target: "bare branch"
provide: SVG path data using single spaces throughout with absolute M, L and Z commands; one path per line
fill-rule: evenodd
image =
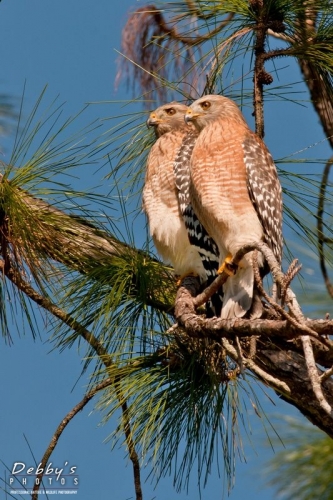
M 320 379 L 321 383 L 322 383 L 333 375 L 333 366 L 330 367 L 332 368 L 330 368 L 323 373 L 322 374 L 320 377 Z
M 293 39 L 284 33 L 279 32 L 275 32 L 275 31 L 269 28 L 267 31 L 267 34 L 271 36 L 280 40 L 282 40 L 291 43 Z
M 31 499 L 34 500 L 38 500 L 38 492 L 48 461 L 58 442 L 58 441 L 66 427 L 72 419 L 76 416 L 78 412 L 82 410 L 96 394 L 100 391 L 113 384 L 113 379 L 108 378 L 101 382 L 85 395 L 83 399 L 64 417 L 58 426 L 53 436 L 49 445 L 42 458 L 40 463 L 40 467 L 43 472 L 39 473 L 35 478 L 40 480 L 35 482 Z
M 314 394 L 318 401 L 322 409 L 329 415 L 333 418 L 332 408 L 326 400 L 322 390 L 321 383 L 321 379 L 319 375 L 312 348 L 311 341 L 309 336 L 302 336 L 301 338 L 303 346 L 304 354 L 308 371 L 309 376 Z
M 48 299 L 37 293 L 29 284 L 25 282 L 19 274 L 8 265 L 8 260 L 3 266 L 5 276 L 32 300 L 39 305 L 58 318 L 79 334 L 90 344 L 106 367 L 111 367 L 113 364 L 112 358 L 104 347 L 94 335 L 86 329 L 78 322 L 68 314 L 54 304 Z M 134 482 L 136 493 L 136 500 L 142 500 L 142 495 L 140 472 L 140 466 L 138 456 L 136 452 L 131 430 L 130 421 L 129 422 L 127 403 L 123 396 L 121 389 L 116 378 L 113 382 L 122 411 L 122 422 L 130 458 L 132 462 L 134 478 Z M 76 414 L 75 412 L 71 418 Z

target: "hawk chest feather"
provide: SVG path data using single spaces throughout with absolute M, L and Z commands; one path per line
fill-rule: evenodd
M 242 130 L 237 124 L 231 122 L 220 126 L 214 124 L 206 126 L 200 133 L 193 151 L 191 162 L 191 177 L 190 194 L 193 206 L 199 218 L 208 231 L 218 244 L 222 245 L 232 253 L 246 242 L 261 239 L 262 235 L 262 228 L 248 193 L 247 174 L 242 144 L 246 130 Z

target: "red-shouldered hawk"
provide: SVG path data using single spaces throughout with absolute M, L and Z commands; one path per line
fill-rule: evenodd
M 192 122 L 199 132 L 192 154 L 190 168 L 190 198 L 195 212 L 202 224 L 218 246 L 220 254 L 220 266 L 234 256 L 239 249 L 245 245 L 264 240 L 272 250 L 280 264 L 282 256 L 282 199 L 281 188 L 274 162 L 264 143 L 249 128 L 241 112 L 235 103 L 229 99 L 218 95 L 207 95 L 195 101 L 189 108 L 185 116 L 186 123 Z M 241 261 L 234 276 L 230 276 L 224 286 L 224 294 L 221 318 L 243 317 L 252 305 L 254 279 L 252 261 L 252 253 L 248 253 Z
M 194 213 L 189 201 L 189 162 L 191 154 L 197 135 L 196 129 L 190 130 L 183 117 L 188 107 L 179 103 L 173 102 L 162 106 L 150 114 L 147 122 L 147 126 L 154 126 L 157 139 L 148 156 L 145 181 L 143 192 L 143 209 L 147 215 L 151 235 L 158 251 L 165 262 L 172 264 L 176 274 L 183 276 L 193 274 L 198 275 L 202 283 L 213 279 L 216 275 L 219 263 L 218 251 L 217 247 L 202 227 Z M 211 316 L 213 310 L 215 314 L 219 314 L 221 307 L 221 299 L 216 295 L 212 300 L 208 310 Z

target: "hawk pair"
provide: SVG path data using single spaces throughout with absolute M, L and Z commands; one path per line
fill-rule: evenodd
M 147 215 L 150 231 L 157 249 L 164 261 L 171 263 L 176 273 L 182 276 L 192 274 L 198 275 L 202 283 L 215 277 L 217 270 L 243 246 L 254 242 L 263 241 L 272 249 L 277 260 L 281 264 L 282 246 L 282 201 L 281 188 L 274 162 L 264 143 L 249 128 L 238 106 L 228 98 L 218 95 L 208 95 L 197 100 L 189 107 L 175 102 L 162 106 L 150 114 L 147 124 L 155 128 L 157 139 L 148 156 L 143 197 L 143 208 Z M 254 292 L 254 276 L 251 251 L 243 257 L 235 274 L 229 277 L 223 288 L 222 318 L 243 317 L 251 308 Z

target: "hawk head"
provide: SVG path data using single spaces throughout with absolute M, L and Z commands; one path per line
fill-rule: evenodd
M 155 130 L 156 136 L 159 137 L 164 134 L 168 132 L 173 131 L 177 129 L 188 131 L 189 130 L 185 123 L 184 118 L 186 112 L 188 108 L 187 106 L 177 102 L 172 102 L 161 106 L 154 111 L 150 113 L 149 117 L 146 123 L 148 127 L 152 126 Z
M 245 121 L 241 112 L 236 103 L 231 100 L 230 99 L 220 95 L 206 95 L 195 101 L 192 104 L 187 110 L 185 114 L 185 119 L 186 123 L 192 123 L 200 131 L 211 122 L 221 118 L 226 119 L 240 120 L 243 124 Z

